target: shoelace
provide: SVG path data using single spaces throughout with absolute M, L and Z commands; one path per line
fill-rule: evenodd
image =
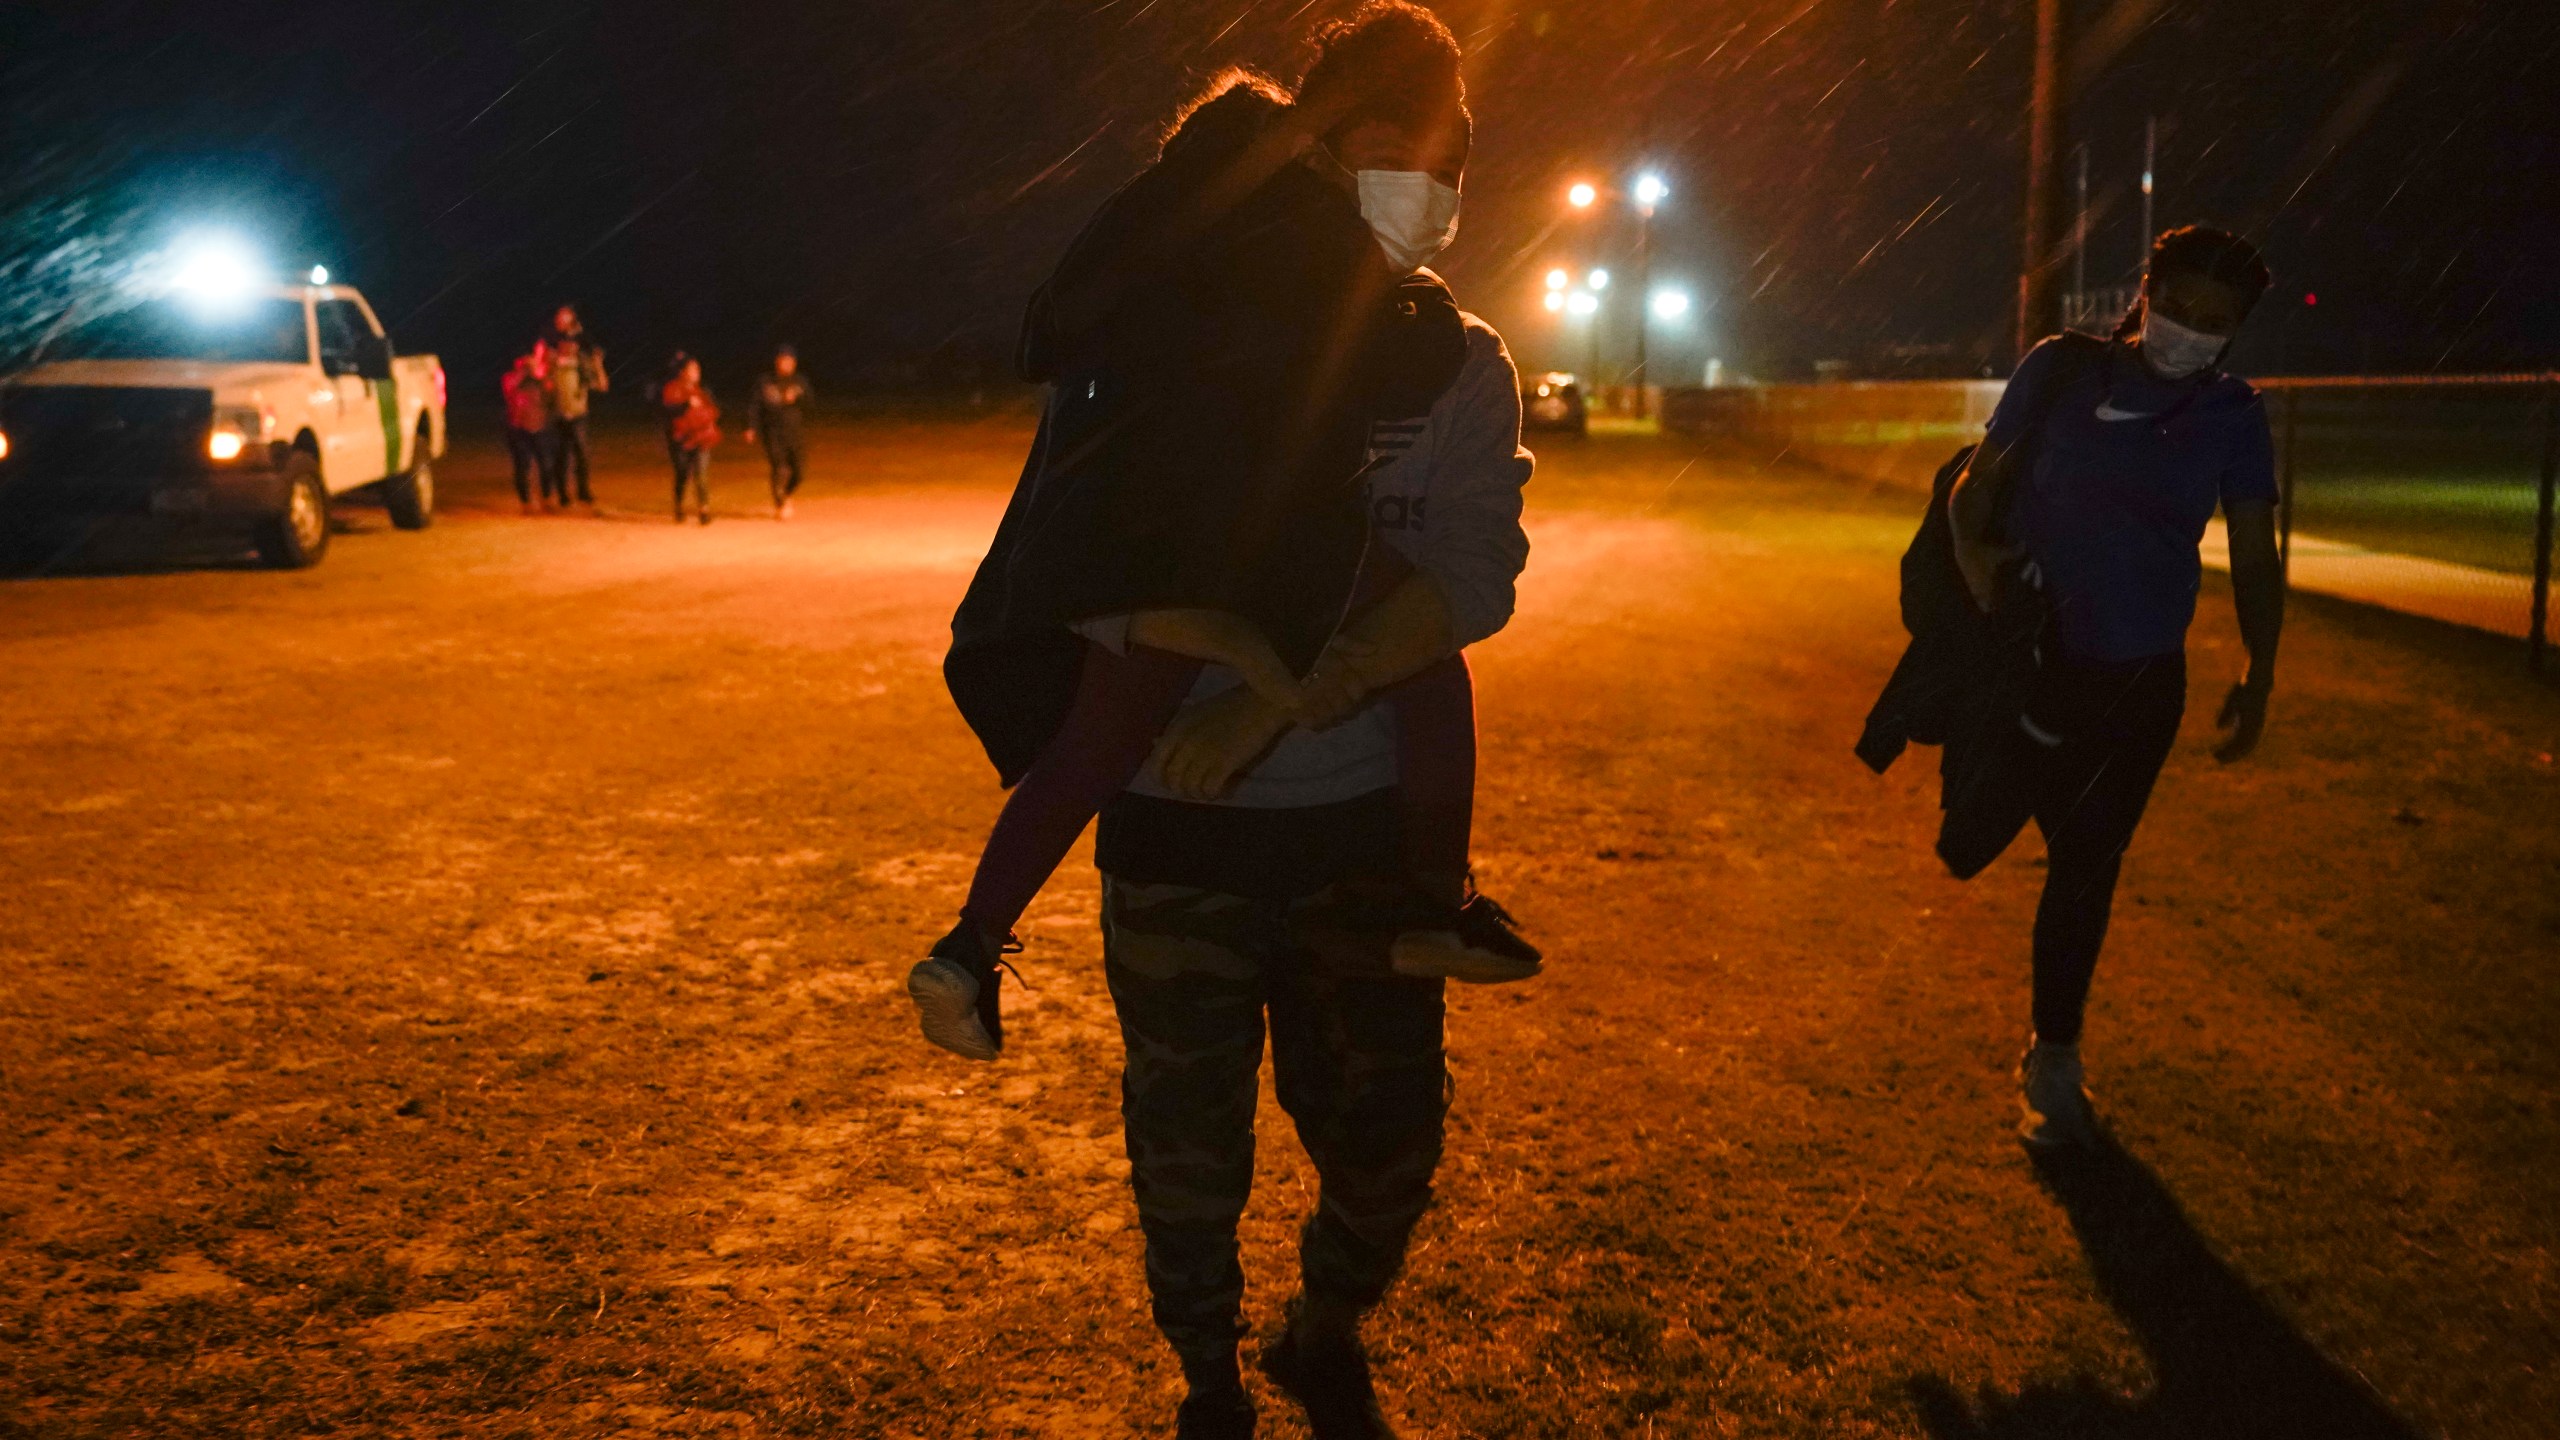
M 1027 947 L 1015 934 L 1008 932 L 990 966 L 990 974 L 997 970 L 1006 971 L 1026 991 L 1032 988 L 1017 967 L 1004 957 L 1023 953 Z

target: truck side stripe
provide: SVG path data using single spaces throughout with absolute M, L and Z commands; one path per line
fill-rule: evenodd
M 407 468 L 403 463 L 403 440 L 396 379 L 387 377 L 374 383 L 373 388 L 378 400 L 380 419 L 385 439 L 386 477 L 402 473 Z

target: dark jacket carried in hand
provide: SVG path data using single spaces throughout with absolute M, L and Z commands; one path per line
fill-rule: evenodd
M 1071 699 L 1083 652 L 1070 623 L 1158 607 L 1232 611 L 1258 627 L 1286 662 L 1303 673 L 1341 621 L 1367 538 L 1361 479 L 1372 422 L 1425 413 L 1465 360 L 1465 333 L 1453 300 L 1434 276 L 1394 274 L 1350 195 L 1297 162 L 1288 163 L 1170 254 L 1160 242 L 1174 216 L 1185 211 L 1280 111 L 1274 101 L 1240 86 L 1201 106 L 1167 144 L 1159 162 L 1115 195 L 1087 226 L 1028 308 L 1018 364 L 1023 376 L 1053 389 L 1011 504 L 955 618 L 945 680 L 1006 784 L 1016 781 L 1051 739 Z M 1119 298 L 1096 320 L 1072 326 L 1062 294 L 1092 290 L 1098 276 Z
M 1910 743 L 1941 745 L 1941 828 L 1937 850 L 1958 877 L 1969 878 L 1989 864 L 2015 835 L 2015 826 L 1995 837 L 1968 823 L 1976 813 L 1996 808 L 1975 803 L 1992 788 L 2028 783 L 1995 762 L 2014 748 L 1995 743 L 2018 724 L 2035 674 L 2048 611 L 2031 575 L 2013 567 L 2002 575 L 1991 614 L 1977 608 L 1956 562 L 1948 508 L 1952 487 L 1976 452 L 1969 446 L 1949 460 L 1935 476 L 1930 505 L 1901 562 L 1900 611 L 1910 642 L 1865 722 L 1855 753 L 1878 774 L 1889 768 Z M 2104 342 L 2090 336 L 2065 336 L 2072 345 L 2038 403 L 2037 417 L 2009 471 L 2012 487 L 2031 474 L 2051 397 L 2100 352 Z M 2013 492 L 1999 497 L 1993 510 L 2005 525 L 2019 498 Z

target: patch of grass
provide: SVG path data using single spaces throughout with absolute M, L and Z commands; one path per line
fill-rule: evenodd
M 388 1260 L 379 1252 L 367 1252 L 354 1263 L 327 1276 L 312 1288 L 312 1304 L 323 1311 L 343 1311 L 362 1318 L 373 1318 L 402 1308 L 412 1280 L 406 1268 Z

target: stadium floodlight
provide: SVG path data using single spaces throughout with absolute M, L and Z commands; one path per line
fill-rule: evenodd
M 1574 316 L 1587 317 L 1594 315 L 1599 309 L 1598 297 L 1586 291 L 1576 292 L 1569 296 L 1566 303 L 1569 310 Z
M 1668 195 L 1668 186 L 1658 175 L 1647 173 L 1637 180 L 1634 189 L 1634 195 L 1639 205 L 1649 209 L 1661 203 Z
M 1570 276 L 1568 271 L 1562 268 L 1554 268 L 1547 272 L 1544 283 L 1549 291 L 1561 291 L 1570 285 Z
M 1655 291 L 1651 298 L 1651 308 L 1655 317 L 1664 321 L 1674 321 L 1686 315 L 1691 306 L 1691 298 L 1685 290 L 1666 288 Z
M 1587 209 L 1596 202 L 1598 195 L 1596 188 L 1587 182 L 1577 182 L 1570 187 L 1567 193 L 1568 204 L 1577 209 Z
M 1551 289 L 1545 293 L 1543 305 L 1550 312 L 1561 312 L 1565 307 L 1567 302 L 1566 297 L 1561 290 Z
M 1609 272 L 1601 268 L 1596 268 L 1589 272 L 1586 282 L 1589 289 L 1595 292 L 1605 290 L 1610 282 Z

